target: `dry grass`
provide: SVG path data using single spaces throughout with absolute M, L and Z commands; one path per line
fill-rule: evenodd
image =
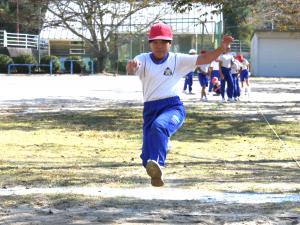
M 125 108 L 116 110 L 104 110 L 92 112 L 47 113 L 1 116 L 0 125 L 0 147 L 1 151 L 0 166 L 0 187 L 7 187 L 21 185 L 31 187 L 81 185 L 98 185 L 112 187 L 134 187 L 148 185 L 149 180 L 144 171 L 139 158 L 141 144 L 142 108 Z M 200 107 L 189 107 L 187 111 L 188 115 L 186 122 L 180 131 L 172 137 L 172 150 L 168 157 L 167 165 L 165 169 L 166 185 L 174 187 L 196 187 L 202 189 L 226 191 L 291 192 L 300 190 L 300 182 L 299 169 L 289 153 L 284 149 L 263 120 L 256 115 L 252 118 L 213 113 L 204 113 Z M 299 124 L 292 122 L 285 122 L 271 121 L 274 127 L 278 133 L 284 140 L 287 147 L 296 158 L 300 159 L 300 145 L 299 141 L 300 131 Z

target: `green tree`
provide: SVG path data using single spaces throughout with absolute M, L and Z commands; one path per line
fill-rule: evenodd
M 253 28 L 252 24 L 249 24 L 248 20 L 252 15 L 252 10 L 258 1 L 254 0 L 234 0 L 236 1 L 228 0 L 201 0 L 197 1 L 187 0 L 181 1 L 173 1 L 174 8 L 178 11 L 183 11 L 188 10 L 192 7 L 192 3 L 196 2 L 200 2 L 204 4 L 211 5 L 215 5 L 217 9 L 214 13 L 223 13 L 224 27 L 224 33 L 231 35 L 238 39 L 250 42 L 250 38 L 252 34 Z
M 236 0 L 234 1 L 224 1 L 221 10 L 223 14 L 224 26 L 224 33 L 227 34 L 231 35 L 237 39 L 245 41 L 249 46 L 252 34 L 254 29 L 253 25 L 249 23 L 249 18 L 253 17 L 252 16 L 252 7 L 256 5 L 256 1 L 250 0 Z
M 196 1 L 192 0 L 180 0 L 178 1 L 172 1 L 172 4 L 176 10 L 188 10 L 194 2 L 200 2 L 204 4 L 215 5 L 219 7 L 219 12 L 222 12 L 224 17 L 224 22 L 225 32 L 233 35 L 243 40 L 248 38 L 243 35 L 253 32 L 253 29 L 264 28 L 272 28 L 282 31 L 293 29 L 300 29 L 300 0 L 284 0 L 286 1 L 278 0 L 231 0 L 200 0 Z
M 10 6 L 8 1 L 6 1 L 2 0 L 1 2 L 0 0 L 0 29 L 3 29 L 9 32 L 15 32 L 16 26 L 17 25 L 13 22 L 12 21 L 13 16 L 13 11 Z
M 13 32 L 26 33 L 37 34 L 40 30 L 42 26 L 44 20 L 45 14 L 47 7 L 48 1 L 44 0 L 37 1 L 35 0 L 0 0 L 0 24 L 2 25 L 0 28 L 5 30 L 8 32 Z
M 259 28 L 275 29 L 281 31 L 293 30 L 295 29 L 300 30 L 300 1 L 290 0 L 283 1 L 275 0 L 267 0 L 265 1 L 259 1 L 256 8 L 254 10 L 255 16 L 253 21 L 257 26 Z

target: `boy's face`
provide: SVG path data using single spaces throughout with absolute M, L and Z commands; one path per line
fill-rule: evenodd
M 150 48 L 156 59 L 161 59 L 169 52 L 171 45 L 172 44 L 168 41 L 164 40 L 154 40 L 150 42 Z

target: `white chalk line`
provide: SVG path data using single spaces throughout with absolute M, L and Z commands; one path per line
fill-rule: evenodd
M 88 196 L 113 198 L 120 197 L 133 198 L 145 200 L 179 200 L 177 201 L 194 200 L 204 202 L 214 202 L 250 204 L 275 203 L 286 202 L 300 202 L 300 194 L 288 193 L 283 194 L 263 193 L 252 193 L 248 192 L 244 193 L 222 192 L 210 191 L 195 189 L 169 188 L 142 187 L 140 188 L 115 188 L 83 187 L 66 187 L 32 188 L 27 188 L 22 186 L 20 187 L 15 187 L 3 189 L 0 189 L 0 196 L 17 196 L 43 194 L 66 194 L 64 195 L 72 194 Z

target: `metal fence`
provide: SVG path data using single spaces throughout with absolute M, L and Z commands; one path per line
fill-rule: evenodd
M 44 39 L 42 39 L 37 35 L 18 33 L 9 33 L 4 30 L 0 30 L 0 47 L 15 48 L 26 48 L 39 49 L 47 50 L 48 48 L 48 41 Z
M 231 51 L 238 53 L 246 52 L 250 52 L 250 46 L 248 44 L 241 40 L 234 40 L 234 41 L 231 45 Z

